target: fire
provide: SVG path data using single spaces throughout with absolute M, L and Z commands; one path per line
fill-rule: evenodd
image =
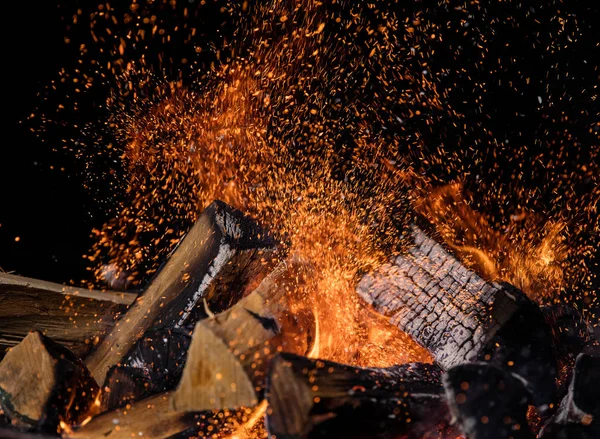
M 204 207 L 218 198 L 253 215 L 282 239 L 288 250 L 313 264 L 315 275 L 297 296 L 296 311 L 307 310 L 314 315 L 313 342 L 309 355 L 358 366 L 386 366 L 412 361 L 431 361 L 429 355 L 399 330 L 368 310 L 354 291 L 360 275 L 381 264 L 402 245 L 401 235 L 411 204 L 434 224 L 440 234 L 465 262 L 490 279 L 509 281 L 540 302 L 556 299 L 568 278 L 571 285 L 589 283 L 589 270 L 580 269 L 594 244 L 569 242 L 575 228 L 584 235 L 598 226 L 596 207 L 600 197 L 597 188 L 587 200 L 568 199 L 584 219 L 595 218 L 588 229 L 562 211 L 544 217 L 518 205 L 510 212 L 501 211 L 502 222 L 476 212 L 459 183 L 432 190 L 436 181 L 423 175 L 428 168 L 443 165 L 448 172 L 463 173 L 465 165 L 447 151 L 438 152 L 424 142 L 422 132 L 445 116 L 461 124 L 460 115 L 446 103 L 447 94 L 425 60 L 429 42 L 442 38 L 443 30 L 423 19 L 419 11 L 403 22 L 395 14 L 343 4 L 342 12 L 314 0 L 298 2 L 265 2 L 248 12 L 248 3 L 228 5 L 245 23 L 235 35 L 241 43 L 216 54 L 219 63 L 188 78 L 168 80 L 151 71 L 144 58 L 127 61 L 128 50 L 156 33 L 168 42 L 169 30 L 146 26 L 140 4 L 134 2 L 122 18 L 109 5 L 95 18 L 130 23 L 132 31 L 111 50 L 117 60 L 99 68 L 117 84 L 105 104 L 111 115 L 104 126 L 114 141 L 100 153 L 120 162 L 124 173 L 115 191 L 119 199 L 114 219 L 95 232 L 96 244 L 88 257 L 98 283 L 119 279 L 131 285 L 140 285 L 154 273 Z M 264 402 L 230 438 L 251 437 L 265 412 Z M 509 196 L 489 186 L 497 207 L 510 204 Z M 383 84 L 387 94 L 364 99 L 377 84 Z M 347 39 L 352 32 L 366 41 L 361 45 Z M 524 189 L 516 194 L 523 200 L 534 199 Z M 595 175 L 591 164 L 580 175 Z

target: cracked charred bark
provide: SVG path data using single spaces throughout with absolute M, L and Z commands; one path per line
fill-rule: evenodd
M 390 263 L 363 277 L 357 288 L 357 293 L 380 313 L 430 351 L 442 368 L 447 369 L 462 363 L 479 360 L 491 362 L 501 367 L 508 367 L 526 379 L 533 394 L 537 406 L 544 410 L 555 400 L 556 362 L 553 355 L 551 335 L 540 309 L 521 292 L 509 284 L 486 281 L 476 273 L 468 269 L 458 260 L 414 224 L 409 231 L 413 242 L 406 254 L 399 255 Z

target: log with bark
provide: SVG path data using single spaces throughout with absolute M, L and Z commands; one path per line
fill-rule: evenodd
M 274 355 L 283 350 L 301 353 L 307 351 L 309 319 L 302 324 L 290 313 L 289 295 L 301 287 L 307 269 L 299 262 L 283 262 L 251 293 L 225 312 L 199 322 L 195 329 L 182 379 L 173 396 L 173 405 L 179 411 L 199 411 L 217 409 L 232 409 L 256 404 L 260 398 L 268 366 Z
M 162 393 L 131 403 L 126 407 L 106 412 L 95 417 L 84 426 L 65 435 L 69 438 L 76 439 L 115 439 L 135 437 L 141 437 L 147 439 L 165 439 L 195 427 L 200 422 L 198 414 L 186 414 L 172 410 L 169 393 Z
M 276 242 L 248 217 L 220 201 L 215 201 L 201 214 L 196 223 L 174 251 L 165 265 L 151 282 L 143 294 L 127 312 L 120 321 L 97 346 L 86 360 L 86 364 L 98 382 L 103 382 L 108 370 L 118 364 L 145 332 L 152 327 L 167 328 L 193 328 L 195 322 L 205 316 L 202 303 L 205 299 L 214 310 L 224 309 L 241 298 L 247 285 L 266 272 L 276 248 Z
M 446 391 L 448 404 L 455 420 L 464 434 L 470 439 L 534 439 L 527 420 L 527 412 L 531 397 L 520 377 L 488 363 L 469 363 L 453 367 L 444 374 L 444 386 Z
M 84 356 L 92 347 L 95 340 L 114 326 L 116 318 L 134 302 L 137 295 L 132 293 L 92 290 L 67 286 L 0 272 L 0 355 L 4 355 L 5 349 L 16 345 L 24 339 L 30 331 L 37 330 L 63 345 L 80 357 Z
M 14 427 L 56 433 L 60 421 L 67 423 L 77 423 L 85 416 L 99 390 L 97 385 L 81 361 L 70 351 L 36 331 L 31 333 L 18 345 L 10 350 L 0 364 L 0 403 L 3 412 Z
M 449 420 L 448 411 L 441 382 L 441 370 L 432 364 L 414 363 L 386 368 L 358 368 L 328 361 L 311 359 L 283 352 L 273 363 L 267 386 L 266 396 L 268 404 L 266 422 L 270 437 L 293 439 L 320 437 L 369 438 L 403 438 L 416 439 L 440 437 Z
M 391 322 L 410 335 L 417 342 L 429 350 L 441 367 L 446 370 L 461 363 L 476 361 L 487 361 L 520 375 L 526 380 L 534 398 L 534 404 L 545 412 L 556 399 L 556 361 L 553 354 L 551 333 L 540 309 L 521 292 L 509 284 L 486 281 L 476 273 L 468 269 L 447 250 L 428 236 L 423 230 L 413 224 L 410 231 L 412 243 L 406 254 L 400 255 L 390 263 L 363 277 L 357 288 L 357 293 L 380 313 L 389 317 Z

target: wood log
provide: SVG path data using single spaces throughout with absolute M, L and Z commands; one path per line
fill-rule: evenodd
M 249 217 L 219 201 L 215 201 L 201 214 L 196 223 L 181 242 L 162 269 L 152 281 L 144 293 L 127 312 L 125 316 L 97 346 L 86 360 L 88 367 L 98 382 L 103 382 L 108 370 L 120 362 L 146 330 L 152 327 L 173 328 L 193 327 L 196 321 L 205 315 L 201 304 L 203 299 L 207 300 L 215 310 L 223 309 L 240 299 L 249 280 L 264 273 L 276 247 L 276 242 L 256 225 Z
M 305 352 L 308 344 L 306 328 L 302 334 L 302 328 L 289 311 L 288 294 L 297 292 L 305 267 L 292 263 L 283 262 L 249 295 L 225 312 L 199 322 L 196 326 L 181 381 L 173 396 L 173 408 L 182 411 L 199 411 L 217 409 L 229 409 L 255 405 L 260 398 L 258 391 L 263 388 L 268 365 L 275 354 L 282 350 Z
M 97 385 L 81 361 L 65 348 L 36 331 L 31 333 L 18 345 L 10 350 L 0 364 L 0 404 L 13 425 L 23 428 L 56 433 L 60 421 L 68 422 L 77 422 L 87 412 L 99 390 Z
M 104 383 L 101 404 L 101 411 L 111 410 L 122 406 L 131 401 L 137 400 L 155 394 L 174 389 L 180 381 L 191 338 L 186 331 L 174 329 L 154 329 L 146 332 L 142 338 L 125 357 L 123 365 L 111 368 Z
M 147 439 L 165 439 L 194 427 L 198 422 L 198 415 L 192 414 L 184 414 L 171 409 L 170 396 L 167 392 L 132 403 L 123 408 L 107 412 L 95 417 L 82 427 L 72 432 L 66 433 L 67 438 L 80 439 L 117 439 L 135 437 L 141 437 Z
M 461 363 L 480 360 L 489 361 L 501 367 L 510 367 L 511 372 L 517 373 L 528 381 L 537 405 L 542 411 L 547 410 L 556 398 L 556 361 L 553 354 L 551 333 L 538 306 L 532 302 L 520 291 L 506 283 L 487 282 L 477 274 L 464 266 L 439 244 L 430 238 L 418 227 L 413 225 L 410 232 L 413 242 L 407 253 L 400 255 L 392 262 L 363 277 L 357 288 L 358 294 L 381 314 L 389 317 L 391 322 L 407 333 L 417 342 L 429 350 L 437 362 L 446 370 Z
M 600 344 L 596 342 L 587 346 L 577 357 L 568 393 L 563 399 L 557 412 L 544 427 L 540 436 L 543 439 L 583 439 L 600 437 Z
M 66 347 L 79 357 L 83 357 L 93 346 L 93 341 L 114 326 L 116 318 L 134 302 L 137 295 L 132 293 L 91 290 L 62 285 L 0 272 L 0 355 L 4 355 L 5 349 L 19 344 L 32 330 L 38 330 Z
M 437 366 L 421 363 L 414 363 L 386 368 L 358 368 L 322 360 L 316 360 L 285 353 L 274 360 L 268 382 L 266 396 L 268 404 L 266 422 L 270 438 L 293 439 L 319 437 L 370 438 L 401 438 L 418 439 L 440 437 L 450 419 L 441 382 L 441 371 Z
M 453 367 L 444 374 L 444 386 L 446 391 L 448 404 L 455 420 L 465 435 L 470 439 L 535 439 L 527 421 L 527 413 L 530 396 L 521 378 L 488 363 L 470 363 Z

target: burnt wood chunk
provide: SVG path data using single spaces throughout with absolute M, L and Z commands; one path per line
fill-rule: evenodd
M 359 438 L 426 438 L 440 437 L 449 419 L 447 407 L 441 382 L 441 370 L 435 365 L 415 363 L 386 368 L 358 368 L 322 360 L 315 360 L 287 353 L 283 353 L 274 360 L 266 389 L 266 396 L 268 404 L 266 422 L 269 437 L 283 439 L 330 437 Z
M 150 379 L 148 373 L 143 369 L 135 368 L 124 366 L 115 366 L 109 370 L 104 384 L 102 388 L 100 403 L 100 411 L 103 412 L 113 410 L 123 406 L 133 401 L 139 400 L 152 394 L 153 383 Z
M 282 262 L 254 291 L 225 312 L 199 322 L 195 327 L 182 379 L 173 396 L 173 406 L 180 411 L 198 411 L 218 409 L 233 409 L 242 406 L 252 406 L 258 402 L 260 395 L 257 391 L 263 387 L 268 365 L 278 351 L 285 350 L 303 353 L 307 348 L 307 333 L 303 333 L 289 309 L 288 296 L 302 281 L 303 267 L 291 262 Z
M 568 393 L 563 399 L 557 412 L 544 427 L 540 437 L 544 439 L 550 438 L 555 439 L 583 439 L 600 437 L 600 345 L 596 343 L 588 345 L 577 357 Z
M 462 363 L 481 360 L 489 361 L 501 367 L 510 367 L 510 371 L 521 375 L 529 382 L 537 406 L 546 409 L 555 399 L 556 362 L 553 354 L 551 333 L 538 306 L 532 302 L 521 292 L 509 284 L 486 281 L 476 273 L 468 269 L 442 246 L 427 236 L 421 229 L 413 225 L 411 231 L 413 243 L 406 254 L 400 255 L 392 262 L 363 277 L 357 288 L 358 294 L 381 314 L 389 317 L 390 321 L 431 352 L 434 358 L 445 370 Z
M 530 396 L 521 379 L 517 376 L 487 363 L 471 363 L 453 367 L 444 374 L 444 386 L 446 390 L 448 404 L 454 418 L 463 432 L 470 439 L 535 439 L 527 421 L 527 412 Z
M 97 385 L 81 361 L 65 348 L 37 332 L 32 332 L 18 345 L 10 350 L 0 364 L 0 404 L 4 413 L 15 427 L 55 433 L 61 420 L 67 423 L 79 421 L 87 412 L 99 390 Z
M 214 312 L 223 309 L 240 299 L 249 280 L 263 275 L 276 246 L 276 242 L 248 217 L 220 201 L 215 201 L 202 213 L 195 224 L 172 254 L 166 264 L 153 280 L 143 294 L 127 312 L 119 323 L 97 346 L 85 361 L 98 382 L 102 382 L 110 368 L 120 362 L 142 335 L 152 327 L 169 328 L 193 328 L 196 320 L 204 316 L 203 300 L 207 300 Z
M 136 300 L 137 295 L 132 293 L 91 290 L 63 285 L 4 273 L 0 273 L 0 356 L 4 354 L 5 349 L 19 344 L 32 330 L 38 330 L 71 350 L 75 355 L 82 357 L 92 348 L 94 339 L 105 333 L 114 326 L 117 316 Z
M 118 409 L 107 412 L 95 417 L 88 423 L 74 432 L 66 434 L 67 438 L 88 439 L 116 439 L 138 437 L 149 439 L 165 439 L 192 428 L 196 425 L 198 417 L 193 414 L 182 414 L 170 408 L 170 397 L 167 392 L 131 403 L 127 408 Z

